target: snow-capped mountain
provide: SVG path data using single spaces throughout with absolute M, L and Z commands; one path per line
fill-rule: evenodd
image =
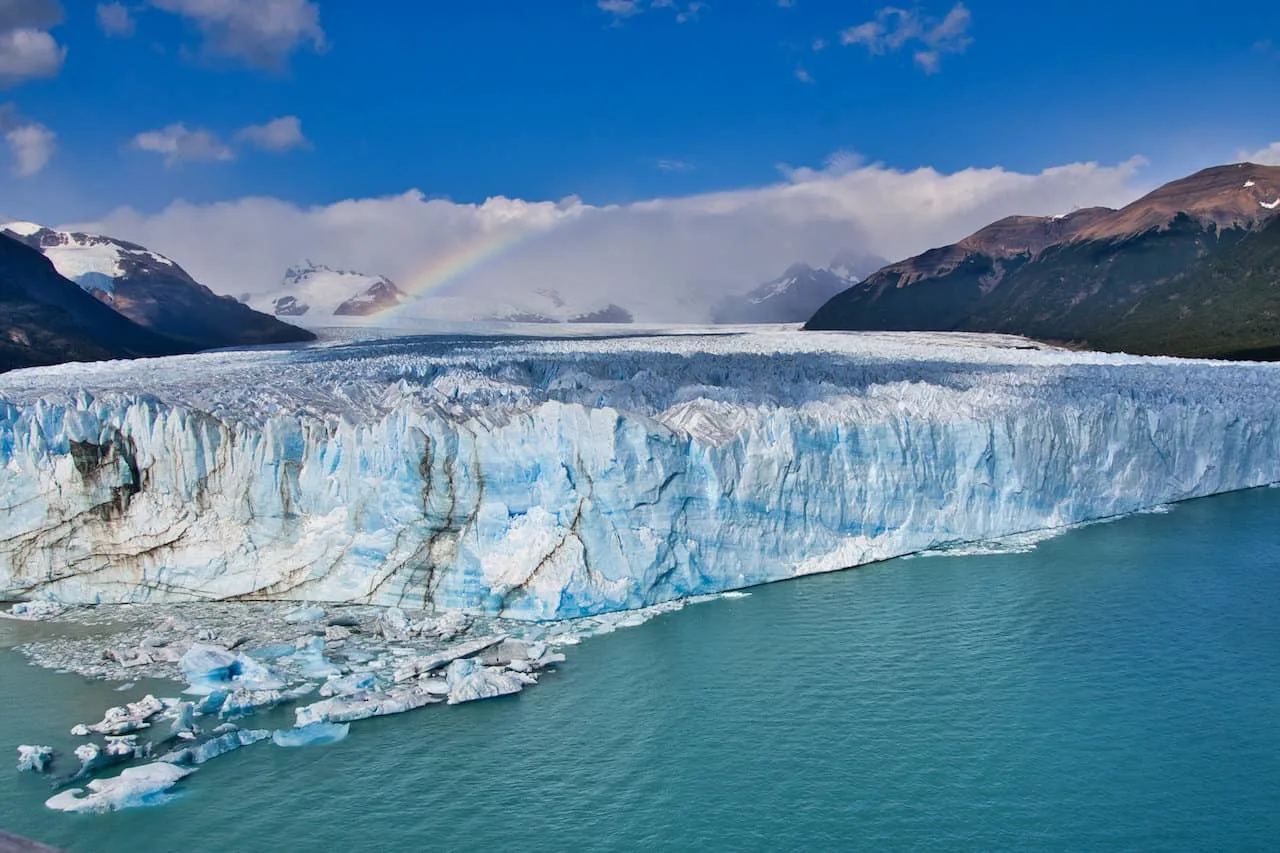
M 0 235 L 0 371 L 72 361 L 87 361 L 173 354 L 193 351 L 193 347 L 140 326 L 101 302 L 58 273 L 48 259 L 37 250 L 8 235 Z
M 135 323 L 198 349 L 311 340 L 312 334 L 255 311 L 232 298 L 217 295 L 194 279 L 174 261 L 139 245 L 101 235 L 55 230 L 32 222 L 8 222 L 0 231 L 44 254 L 58 273 Z
M 802 322 L 829 299 L 859 282 L 863 277 L 883 265 L 882 259 L 842 254 L 828 268 L 816 269 L 805 264 L 794 264 L 780 276 L 745 294 L 725 297 L 712 308 L 712 320 L 716 323 L 775 323 Z
M 389 278 L 348 270 L 335 269 L 308 261 L 304 264 L 287 270 L 281 284 L 279 291 L 256 298 L 253 303 L 278 316 L 306 318 L 306 322 L 312 323 L 336 317 L 362 317 L 377 314 L 400 303 L 406 296 Z

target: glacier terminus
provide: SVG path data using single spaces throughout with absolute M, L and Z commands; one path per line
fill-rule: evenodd
M 518 620 L 548 620 L 602 614 L 846 567 L 956 543 L 1068 526 L 1182 500 L 1280 481 L 1280 369 L 1269 365 L 1129 357 L 1049 348 L 1018 338 L 985 335 L 803 333 L 790 328 L 712 333 L 605 334 L 552 338 L 442 334 L 34 369 L 0 376 L 0 598 L 78 603 L 292 600 L 467 611 Z

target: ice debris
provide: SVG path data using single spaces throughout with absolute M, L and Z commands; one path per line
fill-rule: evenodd
M 56 602 L 43 600 L 15 603 L 6 614 L 0 610 L 0 615 L 5 615 L 15 619 L 31 621 L 37 621 L 56 618 L 66 611 L 66 606 Z
M 71 734 L 78 736 L 86 736 L 91 733 L 110 735 L 120 735 L 149 727 L 149 720 L 165 709 L 164 702 L 149 694 L 140 701 L 107 709 L 101 722 L 88 725 L 80 724 L 72 728 Z
M 308 678 L 328 678 L 341 675 L 341 669 L 324 658 L 325 646 L 325 639 L 321 637 L 306 637 L 299 640 L 297 650 L 293 655 L 293 661 L 302 676 Z
M 296 609 L 285 615 L 284 620 L 289 623 L 293 624 L 310 623 L 319 622 L 325 618 L 326 614 L 325 609 L 315 606 L 304 606 Z
M 350 727 L 348 723 L 315 722 L 291 729 L 275 731 L 271 736 L 272 741 L 278 746 L 285 747 L 297 747 L 330 744 L 343 740 L 347 736 Z
M 19 745 L 17 749 L 18 757 L 17 768 L 19 772 L 30 771 L 28 772 L 45 773 L 53 757 L 53 749 L 47 746 Z
M 433 695 L 421 685 L 405 687 L 393 687 L 383 691 L 364 691 L 323 700 L 295 709 L 296 726 L 301 727 L 318 722 L 347 722 L 375 717 L 401 713 L 442 701 L 437 695 Z
M 526 684 L 536 683 L 536 679 L 529 675 L 512 671 L 505 671 L 500 667 L 485 667 L 470 659 L 462 659 L 451 662 L 446 671 L 446 678 L 449 690 L 447 704 L 455 704 L 487 698 L 491 698 L 520 692 Z
M 165 793 L 175 784 L 193 771 L 165 762 L 154 762 L 145 765 L 124 769 L 118 777 L 90 781 L 84 789 L 74 788 L 58 793 L 45 802 L 47 808 L 69 812 L 104 812 L 139 806 L 155 805 L 166 801 Z
M 194 644 L 180 660 L 180 666 L 189 683 L 187 693 L 198 695 L 207 695 L 220 689 L 240 687 L 255 690 L 276 690 L 284 686 L 283 682 L 266 667 L 246 655 L 233 653 L 227 650 L 203 644 Z
M 199 765 L 236 749 L 256 743 L 271 737 L 271 732 L 266 730 L 247 730 L 232 726 L 225 728 L 220 727 L 217 731 L 222 732 L 207 740 L 172 751 L 160 757 L 160 761 L 182 766 Z

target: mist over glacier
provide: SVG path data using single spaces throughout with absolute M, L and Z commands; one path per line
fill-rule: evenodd
M 306 349 L 236 352 L 22 371 L 0 379 L 0 597 L 93 602 L 286 599 L 465 609 L 522 619 L 552 619 L 602 613 L 856 565 L 948 544 L 1075 524 L 1175 501 L 1280 481 L 1280 371 L 1271 366 L 1136 358 L 1038 348 L 1023 339 L 965 335 L 797 333 L 787 330 L 723 334 L 544 339 L 444 336 L 347 342 Z

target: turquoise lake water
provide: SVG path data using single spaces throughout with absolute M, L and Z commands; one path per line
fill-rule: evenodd
M 1280 844 L 1280 489 L 1263 489 L 1183 504 L 1167 514 L 1144 515 L 1073 531 L 1022 555 L 912 558 L 755 589 L 749 598 L 701 603 L 569 649 L 568 664 L 520 696 L 355 723 L 348 740 L 332 746 L 290 750 L 263 744 L 217 759 L 180 784 L 178 799 L 166 806 L 98 816 L 73 816 L 43 810 L 48 784 L 35 776 L 0 771 L 0 827 L 75 851 L 333 851 L 677 849 L 770 850 L 810 849 L 1035 850 L 1063 849 L 1265 850 Z M 0 744 L 12 760 L 18 742 L 72 746 L 66 729 L 123 698 L 108 685 L 29 668 L 18 653 L 0 650 Z M 7 647 L 48 628 L 0 623 L 0 646 Z

